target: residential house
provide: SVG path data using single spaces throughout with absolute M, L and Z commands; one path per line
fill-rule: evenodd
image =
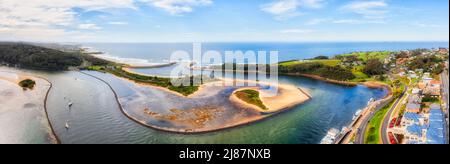
M 408 58 L 400 58 L 396 60 L 396 65 L 405 65 L 408 60 Z
M 408 104 L 406 106 L 406 112 L 413 113 L 420 113 L 421 105 L 413 102 L 408 102 Z
M 414 78 L 418 78 L 417 74 L 416 73 L 411 71 L 409 74 L 409 78 L 414 79 Z
M 412 90 L 412 94 L 416 95 L 420 95 L 422 90 L 418 88 L 413 88 Z
M 410 95 L 408 99 L 408 103 L 421 104 L 422 102 L 422 97 L 418 94 L 414 94 Z
M 421 82 L 420 81 L 417 85 L 418 88 L 422 90 L 424 90 L 425 89 L 427 85 L 425 83 Z
M 410 126 L 415 124 L 422 125 L 424 124 L 425 120 L 423 116 L 419 114 L 415 113 L 411 113 L 407 112 L 407 114 L 406 112 L 402 118 L 401 123 L 402 128 L 403 127 Z
M 426 136 L 427 132 L 427 130 L 426 126 L 422 125 L 419 125 L 416 124 L 409 126 L 406 128 L 405 139 L 409 140 L 408 141 L 408 144 L 422 144 L 426 142 L 427 140 Z
M 423 91 L 424 96 L 425 95 L 429 95 L 433 97 L 438 97 L 440 96 L 440 92 L 441 90 L 440 86 L 434 87 L 432 85 L 428 85 Z
M 439 53 L 444 55 L 449 53 L 449 50 L 446 48 L 439 48 Z
M 440 87 L 441 86 L 441 82 L 438 80 L 432 80 L 430 83 L 431 86 L 434 87 Z
M 432 78 L 425 76 L 422 78 L 422 82 L 426 84 L 427 85 L 429 85 L 433 79 L 434 78 Z
M 443 113 L 439 104 L 432 104 L 430 107 L 429 122 L 428 131 L 427 129 L 426 138 L 426 143 L 429 144 L 445 144 L 445 136 L 444 138 L 445 130 L 445 124 L 444 120 Z

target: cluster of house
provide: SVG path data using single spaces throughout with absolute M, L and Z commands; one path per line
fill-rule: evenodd
M 400 52 L 406 55 L 403 57 L 398 58 L 398 53 L 393 53 L 386 58 L 385 59 L 384 64 L 389 67 L 393 68 L 399 66 L 406 66 L 410 60 L 415 58 L 418 56 L 415 56 L 411 53 L 413 52 L 408 50 L 404 50 Z M 436 49 L 432 49 L 427 51 L 422 52 L 421 56 L 422 55 L 424 55 L 425 56 L 434 54 L 437 55 L 441 55 L 448 56 L 449 50 L 448 48 L 440 48 Z
M 443 112 L 440 105 L 441 104 L 428 102 L 427 103 L 421 102 L 425 96 L 439 98 L 440 92 L 440 82 L 428 77 L 430 76 L 425 73 L 421 81 L 418 85 L 418 87 L 413 89 L 410 96 L 408 97 L 408 101 L 406 106 L 405 113 L 401 120 L 401 126 L 403 130 L 404 138 L 408 144 L 445 144 L 445 121 Z

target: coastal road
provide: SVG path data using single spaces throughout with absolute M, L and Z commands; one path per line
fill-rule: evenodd
M 407 95 L 406 92 L 408 91 L 408 87 L 406 86 L 404 91 L 399 98 L 398 98 L 385 116 L 382 123 L 381 131 L 381 135 L 382 143 L 385 144 L 390 144 L 390 140 L 388 134 L 388 128 L 390 124 L 391 118 L 392 113 L 393 113 L 398 106 L 400 101 Z
M 357 129 L 356 134 L 355 140 L 355 144 L 364 144 L 365 136 L 365 134 L 368 124 L 373 117 L 376 112 L 384 106 L 385 105 L 380 105 L 376 110 L 372 111 L 366 111 L 370 113 L 366 114 L 364 114 L 363 118 L 362 116 L 362 121 Z M 367 110 L 370 110 L 371 108 L 371 106 L 369 106 Z
M 446 130 L 446 135 L 447 143 L 449 143 L 449 124 L 448 120 L 449 116 L 449 80 L 449 73 L 447 69 L 446 71 L 445 71 L 441 74 L 442 88 L 442 99 L 444 100 L 445 104 L 444 108 L 445 107 L 446 108 L 445 112 L 446 124 L 447 127 L 445 128 Z M 448 61 L 447 63 L 447 68 L 448 70 Z
M 367 127 L 370 121 L 374 117 L 375 113 L 389 103 L 391 101 L 389 101 L 382 105 L 378 105 L 377 109 L 369 113 L 363 120 L 357 131 L 356 135 L 355 144 L 364 144 L 365 138 L 365 134 L 367 130 Z M 400 97 L 402 97 L 398 99 L 397 99 L 395 103 L 391 108 L 388 113 L 389 117 L 391 115 L 395 108 L 398 104 L 403 96 L 404 96 L 408 88 L 406 86 L 405 90 Z M 384 126 L 384 122 L 387 120 L 388 126 L 389 124 L 389 119 L 384 118 L 383 123 Z M 385 132 L 386 136 L 387 136 L 387 131 L 385 130 L 381 130 Z M 385 143 L 384 141 L 385 137 L 382 137 L 383 143 Z M 388 142 L 386 143 L 389 143 L 389 140 L 387 140 Z M 384 134 L 381 135 L 385 136 Z M 383 127 L 382 129 L 384 129 Z
M 365 117 L 364 118 L 361 124 L 356 133 L 355 145 L 356 144 L 364 144 L 365 131 L 366 131 L 369 121 L 373 118 L 375 112 L 373 111 L 372 111 Z

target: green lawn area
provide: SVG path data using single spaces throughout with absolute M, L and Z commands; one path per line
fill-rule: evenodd
M 289 66 L 293 65 L 298 64 L 309 62 L 321 63 L 328 66 L 336 66 L 340 64 L 342 62 L 339 60 L 305 60 L 303 61 L 293 61 L 281 62 L 280 65 L 283 66 Z
M 249 90 L 245 90 L 239 91 L 235 93 L 238 98 L 250 104 L 256 105 L 257 106 L 264 110 L 268 110 L 268 109 L 263 103 L 260 98 L 260 93 L 258 91 L 247 89 Z
M 375 51 L 371 52 L 355 52 L 347 54 L 343 54 L 342 56 L 349 56 L 354 55 L 361 59 L 361 60 L 366 61 L 370 59 L 378 59 L 383 60 L 389 56 L 392 52 L 388 51 Z
M 352 72 L 355 76 L 355 79 L 351 80 L 355 82 L 360 82 L 369 81 L 370 77 L 362 71 L 364 67 L 362 66 L 356 66 L 358 67 L 354 67 L 352 70 Z
M 99 71 L 105 70 L 104 69 L 104 67 L 102 66 L 91 66 L 87 67 L 88 70 Z
M 374 117 L 370 121 L 368 125 L 367 130 L 365 134 L 365 144 L 378 144 L 381 142 L 380 135 L 380 129 L 382 125 L 382 122 L 385 116 L 393 104 L 394 100 L 375 113 Z

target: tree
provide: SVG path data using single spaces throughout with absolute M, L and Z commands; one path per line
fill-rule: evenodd
M 430 55 L 432 56 L 422 56 L 418 57 L 411 61 L 411 62 L 408 66 L 409 69 L 412 70 L 419 69 L 424 69 L 424 71 L 431 72 L 435 66 L 437 64 L 438 64 L 438 68 L 442 60 L 443 59 L 440 59 L 434 55 Z M 441 71 L 439 68 L 438 69 L 436 72 L 436 73 L 440 73 Z
M 364 73 L 371 76 L 376 75 L 383 75 L 385 72 L 384 66 L 382 62 L 381 64 L 381 61 L 377 59 L 372 59 L 368 60 L 366 65 L 363 70 Z
M 327 56 L 318 56 L 313 59 L 320 60 L 326 60 L 330 58 Z
M 411 51 L 412 56 L 419 56 L 423 54 L 423 53 L 427 51 L 427 49 L 416 49 Z
M 0 63 L 5 63 L 21 67 L 28 68 L 36 69 L 53 70 L 64 70 L 72 66 L 80 66 L 83 60 L 80 55 L 76 53 L 70 53 L 52 49 L 30 45 L 22 43 L 0 43 Z
M 396 54 L 396 57 L 397 59 L 402 58 L 408 58 L 409 55 L 408 54 L 406 51 L 402 51 L 398 54 Z
M 345 62 L 356 62 L 361 60 L 355 55 L 348 55 L 350 56 L 345 56 L 344 59 Z

